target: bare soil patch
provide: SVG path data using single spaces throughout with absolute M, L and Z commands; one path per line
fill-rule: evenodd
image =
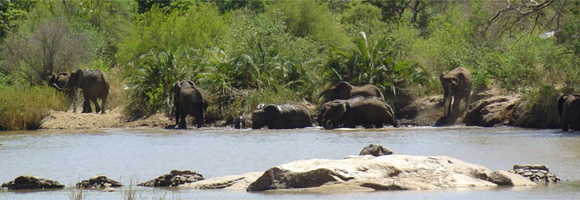
M 50 115 L 43 120 L 41 127 L 41 129 L 89 129 L 112 128 L 165 128 L 174 125 L 174 122 L 169 118 L 163 114 L 157 114 L 146 118 L 133 121 L 129 121 L 122 116 L 122 108 L 116 108 L 109 111 L 105 114 L 89 113 L 81 113 L 78 111 L 75 113 L 71 111 L 52 111 Z

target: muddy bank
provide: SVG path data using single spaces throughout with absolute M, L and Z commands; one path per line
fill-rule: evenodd
M 123 117 L 122 108 L 116 108 L 104 114 L 88 113 L 81 113 L 78 111 L 75 113 L 70 110 L 66 112 L 62 111 L 52 111 L 51 115 L 42 120 L 41 129 L 88 129 L 111 128 L 164 128 L 173 126 L 175 122 L 167 117 L 163 114 L 157 114 L 150 117 L 133 121 L 129 121 Z

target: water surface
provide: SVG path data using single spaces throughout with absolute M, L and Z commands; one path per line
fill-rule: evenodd
M 222 129 L 156 130 L 111 129 L 82 131 L 73 130 L 53 130 L 13 132 L 0 132 L 0 182 L 7 182 L 20 175 L 31 174 L 59 181 L 68 187 L 64 190 L 33 192 L 0 192 L 0 199 L 67 199 L 74 192 L 73 185 L 81 180 L 101 173 L 126 185 L 116 192 L 108 193 L 93 191 L 85 191 L 86 199 L 124 199 L 130 184 L 138 199 L 214 199 L 219 198 L 234 199 L 338 199 L 400 198 L 417 199 L 493 199 L 497 198 L 520 199 L 580 199 L 580 134 L 565 133 L 558 130 L 541 130 L 504 127 L 498 128 L 479 128 L 457 127 L 445 128 L 414 127 L 410 128 L 389 128 L 378 130 L 324 130 L 317 128 L 286 130 L 244 130 Z M 426 191 L 374 192 L 339 194 L 284 194 L 236 192 L 223 190 L 167 189 L 156 189 L 133 186 L 138 183 L 151 179 L 175 169 L 182 170 L 196 170 L 207 178 L 257 171 L 264 171 L 269 168 L 296 160 L 316 158 L 340 159 L 348 155 L 357 155 L 363 147 L 371 143 L 381 144 L 403 154 L 431 156 L 443 155 L 482 165 L 494 170 L 509 170 L 515 164 L 545 164 L 564 181 L 560 184 L 534 187 L 507 187 Z

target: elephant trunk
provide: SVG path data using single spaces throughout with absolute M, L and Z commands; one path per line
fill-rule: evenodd
M 451 96 L 450 95 L 448 96 L 444 99 L 444 105 L 445 107 L 444 112 L 444 116 L 446 116 L 446 117 L 450 115 L 452 111 L 451 112 L 453 100 Z
M 322 92 L 321 92 L 318 97 L 317 99 L 320 103 L 320 98 L 326 95 L 329 91 L 330 90 L 326 90 Z

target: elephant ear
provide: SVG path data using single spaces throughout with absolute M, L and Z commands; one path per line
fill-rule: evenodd
M 280 109 L 278 105 L 269 105 L 265 107 L 264 107 L 263 111 L 264 110 L 266 114 L 266 119 L 275 119 L 280 113 Z
M 558 98 L 558 112 L 560 119 L 562 116 L 562 115 L 564 103 L 566 100 L 568 96 L 563 94 L 564 93 L 560 93 L 559 97 Z
M 345 113 L 347 109 L 347 104 L 344 102 L 336 102 L 331 105 L 329 109 L 329 110 L 331 109 L 333 111 L 330 111 L 332 120 L 336 122 L 342 120 Z
M 352 85 L 345 81 L 341 81 L 337 86 L 338 92 L 339 96 L 338 94 L 339 99 L 348 99 L 351 97 Z
M 83 70 L 81 69 L 79 69 L 75 72 L 76 76 L 74 80 L 76 81 L 70 80 L 68 81 L 72 81 L 72 85 L 73 83 L 75 87 L 81 87 L 81 84 L 84 78 L 85 74 Z M 71 74 L 71 78 L 72 80 L 72 76 Z
M 444 72 L 443 71 L 440 75 L 440 81 L 443 83 L 444 78 L 447 74 Z
M 174 101 L 177 101 L 177 98 L 180 92 L 182 82 L 180 81 L 176 81 L 176 83 L 174 85 L 173 89 L 174 97 Z

